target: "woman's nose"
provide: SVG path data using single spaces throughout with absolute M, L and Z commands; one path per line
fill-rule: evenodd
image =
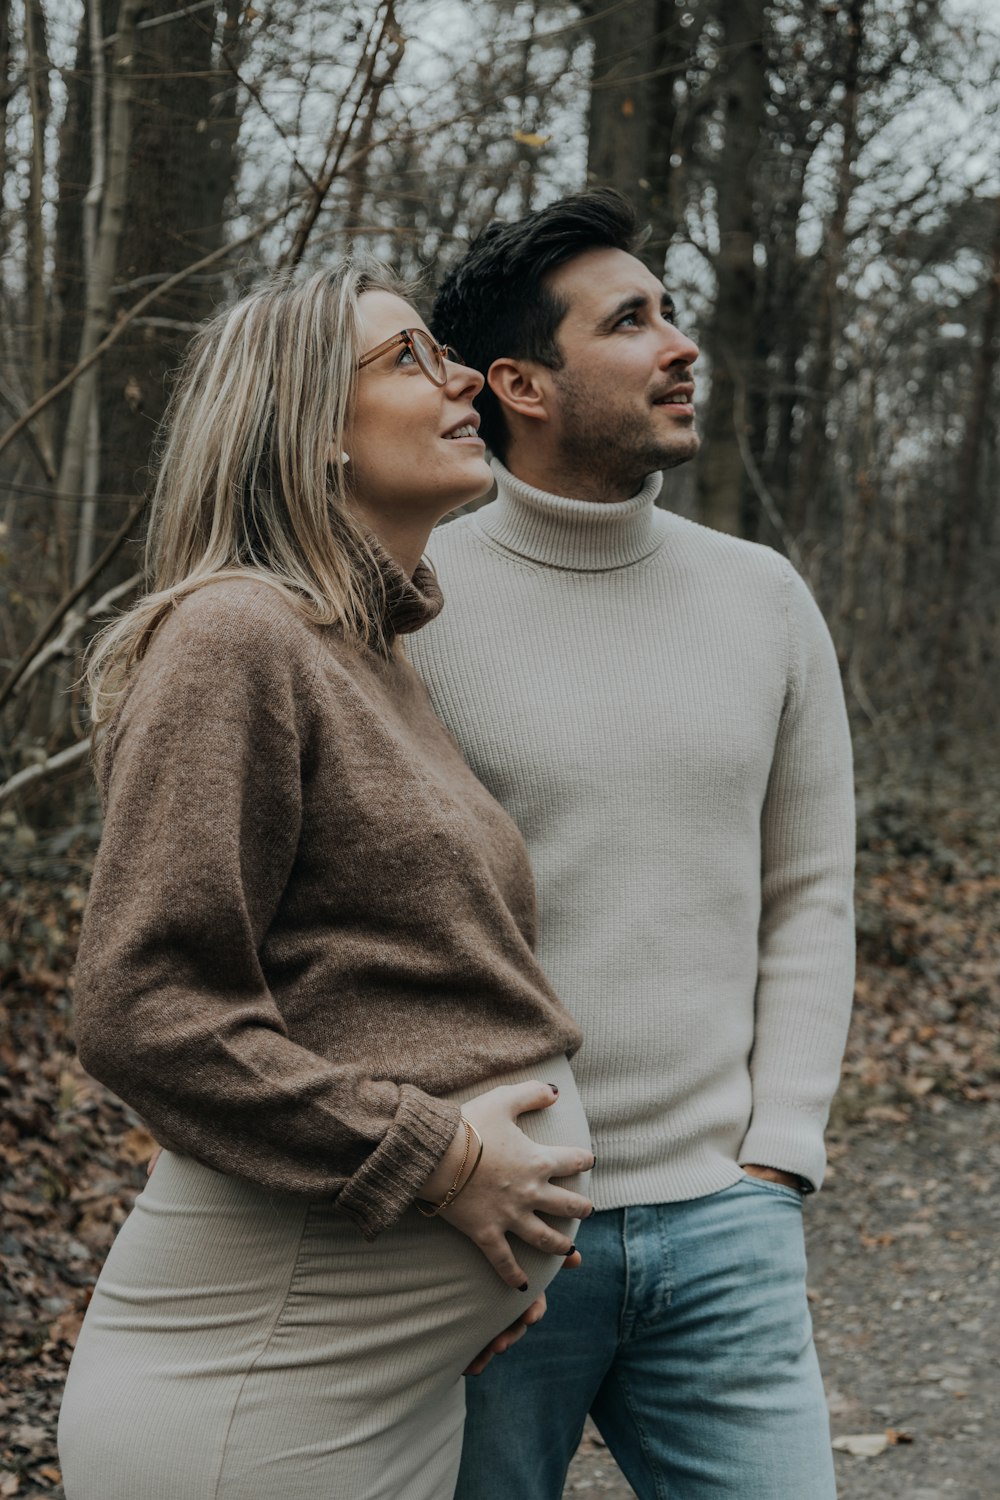
M 485 384 L 484 376 L 472 367 L 453 360 L 448 360 L 446 386 L 449 396 L 456 398 L 464 395 L 477 396 Z

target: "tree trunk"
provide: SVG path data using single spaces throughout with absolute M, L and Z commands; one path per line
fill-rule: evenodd
M 15 90 L 15 85 L 12 76 L 12 57 L 10 27 L 10 0 L 0 0 L 0 204 L 2 204 L 9 166 L 7 124 L 7 111 Z M 0 210 L 0 265 L 4 264 L 8 240 L 5 214 Z
M 648 182 L 648 207 L 651 235 L 643 256 L 658 275 L 670 244 L 684 217 L 688 164 L 699 114 L 698 101 L 690 92 L 691 65 L 709 10 L 708 0 L 698 0 L 680 12 L 673 0 L 658 0 L 650 59 L 650 133 L 645 175 Z
M 77 361 L 83 324 L 85 298 L 80 249 L 83 242 L 83 204 L 91 174 L 91 106 L 92 84 L 90 58 L 89 16 L 85 9 L 77 34 L 74 65 L 67 70 L 65 111 L 60 125 L 57 171 L 57 206 L 54 241 L 54 263 L 50 289 L 52 333 L 52 377 L 58 381 Z M 50 410 L 56 452 L 60 452 L 70 398 L 66 394 Z M 103 34 L 114 32 L 117 15 L 117 0 L 103 0 Z
M 85 284 L 90 287 L 96 261 L 101 209 L 105 201 L 107 164 L 106 119 L 106 78 L 104 37 L 100 0 L 87 0 L 87 18 L 93 92 L 91 114 L 91 176 L 83 211 L 83 243 Z M 93 558 L 97 503 L 96 494 L 100 479 L 99 469 L 100 419 L 96 392 L 90 404 L 83 475 L 83 498 L 80 510 L 73 583 L 78 585 L 89 571 Z
M 589 28 L 594 46 L 589 106 L 587 178 L 590 185 L 605 184 L 618 188 L 634 203 L 642 219 L 649 220 L 651 210 L 650 147 L 653 124 L 653 94 L 660 81 L 649 78 L 660 7 L 655 0 L 634 0 L 630 5 L 609 7 L 605 0 L 589 0 L 581 9 L 592 17 Z
M 986 528 L 985 519 L 996 498 L 983 486 L 982 475 L 993 423 L 993 392 L 1000 353 L 1000 196 L 995 201 L 996 214 L 979 340 L 973 367 L 972 392 L 956 469 L 950 526 L 946 530 L 945 610 L 940 638 L 936 696 L 948 700 L 954 698 L 956 661 L 973 570 L 974 547 Z
M 827 430 L 835 345 L 839 335 L 843 298 L 840 285 L 847 244 L 846 222 L 855 186 L 855 168 L 860 145 L 858 125 L 859 81 L 864 42 L 866 0 L 850 0 L 848 15 L 848 43 L 843 75 L 844 95 L 840 110 L 842 140 L 838 163 L 834 205 L 823 235 L 823 246 L 818 256 L 821 273 L 817 295 L 817 312 L 812 337 L 814 353 L 808 378 L 809 393 L 808 414 L 799 455 L 799 489 L 806 502 L 803 524 L 828 527 L 835 517 L 830 508 L 833 491 L 827 482 L 828 450 Z
M 124 219 L 129 148 L 131 80 L 129 70 L 133 62 L 135 21 L 143 0 L 122 0 L 117 37 L 112 55 L 106 179 L 99 226 L 94 243 L 93 258 L 86 284 L 86 308 L 78 358 L 83 359 L 95 349 L 110 322 L 112 289 Z M 81 492 L 92 403 L 96 398 L 99 365 L 94 365 L 76 380 L 71 397 L 58 480 L 58 494 L 69 499 Z
M 27 212 L 28 245 L 27 268 L 27 295 L 29 339 L 29 400 L 37 399 L 46 388 L 46 320 L 44 194 L 45 170 L 45 139 L 51 104 L 49 83 L 50 63 L 48 56 L 45 19 L 40 0 L 25 0 L 25 37 L 28 89 L 32 124 Z M 43 421 L 36 425 L 35 432 L 48 459 L 51 451 L 48 439 L 48 424 Z
M 755 192 L 755 161 L 762 138 L 767 90 L 763 37 L 767 0 L 730 0 L 721 9 L 723 71 L 720 76 L 724 99 L 723 142 L 714 173 L 720 246 L 716 258 L 717 290 L 714 310 L 706 341 L 711 374 L 711 387 L 697 474 L 700 519 L 709 526 L 733 534 L 742 534 L 757 505 L 749 487 L 740 443 L 749 435 L 749 400 L 754 370 L 757 273 L 753 258 L 756 235 Z
M 96 163 L 83 214 L 85 279 L 85 307 L 78 359 L 92 353 L 107 330 L 111 317 L 112 291 L 125 215 L 135 26 L 143 0 L 122 0 L 116 39 L 110 60 L 110 80 L 105 163 Z M 66 514 L 71 503 L 82 497 L 74 580 L 86 575 L 89 565 L 80 566 L 93 542 L 96 506 L 94 500 L 98 471 L 96 451 L 101 366 L 97 362 L 81 375 L 71 391 L 55 497 L 61 515 Z M 70 708 L 66 695 L 65 671 L 59 666 L 54 670 L 49 715 L 49 733 L 58 737 Z M 93 136 L 103 143 L 103 82 L 100 66 L 95 81 L 92 115 Z M 92 33 L 100 49 L 104 47 L 97 16 Z
M 205 12 L 150 26 L 146 23 L 177 12 L 175 0 L 147 1 L 136 39 L 135 71 L 145 78 L 134 102 L 126 218 L 119 249 L 116 284 L 127 289 L 115 294 L 125 306 L 136 299 L 130 284 L 170 275 L 222 244 L 225 233 L 225 206 L 233 187 L 239 118 L 231 69 L 217 64 L 215 22 L 205 22 Z M 124 498 L 133 499 L 147 484 L 151 442 L 167 401 L 169 372 L 177 367 L 195 325 L 210 314 L 220 297 L 222 272 L 178 287 L 157 307 L 157 320 L 130 329 L 103 360 L 101 380 L 101 492 L 108 499 L 98 514 L 102 533 L 113 531 Z M 223 42 L 237 67 L 244 24 L 233 0 L 227 0 Z

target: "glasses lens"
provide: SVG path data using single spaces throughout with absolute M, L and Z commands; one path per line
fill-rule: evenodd
M 411 342 L 414 355 L 423 373 L 436 385 L 444 385 L 447 378 L 444 359 L 435 342 L 420 328 L 411 331 Z

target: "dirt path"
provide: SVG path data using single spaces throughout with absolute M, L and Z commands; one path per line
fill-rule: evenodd
M 871 1458 L 836 1454 L 840 1500 L 1000 1500 L 1000 1470 L 996 1426 L 1000 1403 L 1000 1108 L 940 1102 L 937 1111 L 919 1107 L 909 1121 L 867 1118 L 831 1141 L 832 1171 L 823 1193 L 806 1205 L 811 1297 L 817 1343 L 825 1375 L 834 1435 L 875 1434 L 891 1429 L 910 1438 Z M 634 1495 L 605 1450 L 588 1435 L 572 1467 L 564 1496 L 586 1494 L 624 1500 Z

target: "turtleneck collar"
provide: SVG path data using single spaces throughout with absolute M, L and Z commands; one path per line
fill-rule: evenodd
M 383 627 L 385 640 L 389 645 L 395 636 L 413 633 L 431 621 L 440 613 L 444 601 L 434 573 L 430 566 L 421 561 L 411 579 L 390 555 L 374 535 L 369 534 L 368 541 L 384 587 Z
M 477 521 L 493 541 L 518 555 L 548 566 L 581 571 L 605 571 L 628 566 L 648 557 L 662 545 L 665 533 L 663 514 L 656 509 L 655 500 L 662 486 L 662 473 L 650 474 L 637 494 L 628 500 L 608 503 L 584 501 L 559 496 L 534 488 L 515 477 L 496 459 L 492 464 L 498 487 L 498 500 L 477 514 Z

